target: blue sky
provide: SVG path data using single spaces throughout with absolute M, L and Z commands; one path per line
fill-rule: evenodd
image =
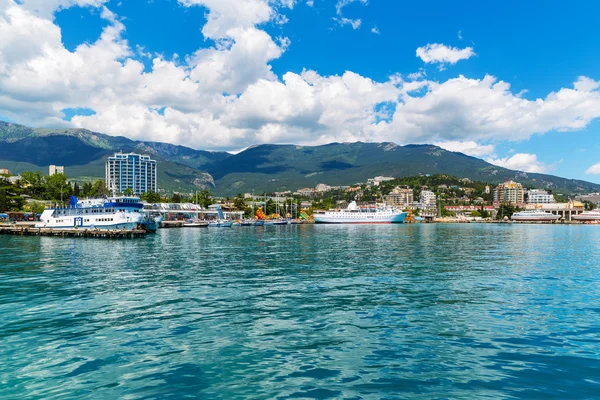
M 397 143 L 434 143 L 452 150 L 459 150 L 511 168 L 600 182 L 600 24 L 596 24 L 600 3 L 589 1 L 574 5 L 560 1 L 504 1 L 501 6 L 478 1 L 452 2 L 405 2 L 377 0 L 13 0 L 0 0 L 0 86 L 5 89 L 0 97 L 0 118 L 35 126 L 74 126 L 131 138 L 171 142 L 196 148 L 238 150 L 259 142 L 317 144 L 335 141 L 393 141 Z

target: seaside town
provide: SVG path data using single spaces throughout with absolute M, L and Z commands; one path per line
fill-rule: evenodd
M 106 158 L 104 180 L 82 182 L 70 179 L 64 166 L 50 165 L 47 173 L 25 171 L 16 175 L 5 169 L 0 169 L 0 222 L 5 226 L 17 225 L 32 228 L 52 230 L 103 229 L 139 230 L 155 232 L 158 227 L 223 227 L 251 225 L 255 226 L 312 223 L 422 223 L 507 222 L 549 223 L 599 223 L 600 193 L 592 193 L 571 198 L 547 189 L 529 188 L 511 180 L 495 185 L 447 175 L 424 175 L 409 177 L 376 176 L 366 181 L 346 186 L 333 186 L 323 183 L 293 191 L 266 193 L 241 193 L 234 197 L 214 197 L 205 187 L 191 193 L 166 193 L 160 189 L 157 175 L 159 164 L 148 155 L 129 153 L 117 153 Z M 115 214 L 131 213 L 124 221 L 116 222 Z M 89 213 L 98 214 L 93 220 L 85 217 L 89 207 Z

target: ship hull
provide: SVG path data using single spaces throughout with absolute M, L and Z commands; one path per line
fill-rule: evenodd
M 514 217 L 510 218 L 514 221 L 529 222 L 552 222 L 556 221 L 562 217 L 560 216 L 553 216 L 551 217 Z
M 385 215 L 375 215 L 377 214 L 352 217 L 347 217 L 340 215 L 314 214 L 314 222 L 320 224 L 382 224 L 403 223 L 407 215 L 406 211 L 401 213 Z

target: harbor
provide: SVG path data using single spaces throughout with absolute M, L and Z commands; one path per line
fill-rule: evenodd
M 68 238 L 124 239 L 142 238 L 146 236 L 147 231 L 142 229 L 133 229 L 129 230 L 121 229 L 66 229 L 44 228 L 36 228 L 35 226 L 17 225 L 13 226 L 9 225 L 0 225 L 0 235 L 35 236 L 42 236 Z

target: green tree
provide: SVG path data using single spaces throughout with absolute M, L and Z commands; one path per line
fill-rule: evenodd
M 10 183 L 5 177 L 0 177 L 0 211 L 4 212 L 9 211 L 19 211 L 23 206 L 25 202 L 21 195 L 19 187 Z
M 134 193 L 133 189 L 130 188 L 126 188 L 124 192 L 124 195 L 127 196 L 133 196 L 134 194 Z
M 152 204 L 161 202 L 161 198 L 159 194 L 155 192 L 151 191 L 142 194 L 141 197 L 142 200 Z
M 109 191 L 106 187 L 105 182 L 102 180 L 96 180 L 92 186 L 91 191 L 90 197 L 102 197 L 110 195 Z
M 56 174 L 46 178 L 46 197 L 51 200 L 59 201 L 63 202 L 68 199 L 72 192 L 72 188 L 68 182 L 66 174 Z
M 170 199 L 170 202 L 173 203 L 181 203 L 182 199 L 182 196 L 178 193 L 174 193 Z
M 23 189 L 23 193 L 28 195 L 34 198 L 41 199 L 46 197 L 46 188 L 44 175 L 39 171 L 31 172 L 33 171 L 25 171 L 21 173 L 21 178 L 19 184 Z

